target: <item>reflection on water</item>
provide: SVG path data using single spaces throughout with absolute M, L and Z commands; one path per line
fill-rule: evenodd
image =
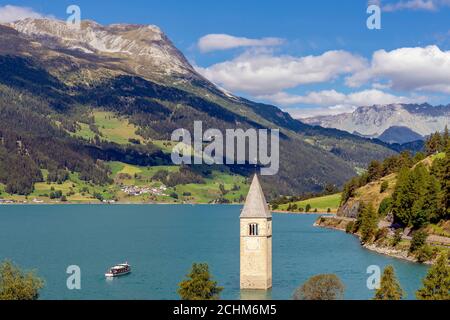
M 240 300 L 250 300 L 248 301 L 257 300 L 272 300 L 272 290 L 264 291 L 266 290 L 241 290 L 240 293 Z

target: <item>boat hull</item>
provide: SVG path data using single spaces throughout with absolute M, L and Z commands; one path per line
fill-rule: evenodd
M 110 273 L 105 273 L 105 277 L 110 278 L 118 277 L 126 275 L 131 273 L 131 271 L 125 271 L 127 272 L 117 273 L 116 274 Z

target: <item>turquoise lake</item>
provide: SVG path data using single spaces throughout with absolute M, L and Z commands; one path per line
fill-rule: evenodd
M 47 283 L 41 294 L 41 299 L 177 299 L 177 285 L 189 270 L 193 262 L 207 262 L 215 279 L 224 287 L 222 299 L 236 299 L 254 297 L 252 293 L 241 293 L 239 289 L 239 222 L 240 206 L 198 205 L 26 205 L 8 206 L 2 205 L 0 209 L 0 261 L 7 258 L 27 269 L 34 269 Z M 374 293 L 366 287 L 368 265 L 377 265 L 382 268 L 390 264 L 394 266 L 402 286 L 407 293 L 407 298 L 413 299 L 428 267 L 377 254 L 363 249 L 356 238 L 343 232 L 312 227 L 317 216 L 295 215 L 273 215 L 273 289 L 266 296 L 272 299 L 289 299 L 296 288 L 311 276 L 320 273 L 336 273 L 346 286 L 345 299 L 371 299 Z M 66 268 L 70 265 L 78 265 L 81 269 L 81 290 L 68 290 L 66 286 Z M 106 281 L 104 273 L 111 266 L 127 261 L 132 265 L 132 274 Z

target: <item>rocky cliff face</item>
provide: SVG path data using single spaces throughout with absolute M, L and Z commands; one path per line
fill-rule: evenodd
M 356 219 L 358 217 L 359 211 L 361 205 L 360 201 L 349 201 L 339 207 L 337 214 L 337 216 L 342 217 L 348 218 L 352 218 Z
M 71 50 L 87 54 L 94 54 L 98 57 L 103 57 L 113 64 L 143 76 L 165 76 L 197 78 L 201 78 L 177 48 L 172 43 L 159 27 L 151 25 L 113 24 L 106 27 L 92 21 L 83 21 L 79 29 L 71 27 L 62 21 L 47 19 L 25 19 L 8 25 L 22 34 L 46 47 L 58 50 Z

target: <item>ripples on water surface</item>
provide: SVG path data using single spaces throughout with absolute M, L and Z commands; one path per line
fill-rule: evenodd
M 46 286 L 42 293 L 42 299 L 177 299 L 177 284 L 183 279 L 193 262 L 208 262 L 216 280 L 225 288 L 222 295 L 223 299 L 262 298 L 252 292 L 239 292 L 239 206 L 199 205 L 73 205 L 49 206 L 45 205 L 19 206 L 0 206 L 0 259 L 9 258 L 25 268 L 34 268 L 46 280 Z M 426 272 L 426 267 L 377 254 L 363 249 L 356 238 L 342 232 L 312 227 L 317 216 L 274 215 L 273 234 L 273 290 L 266 296 L 275 299 L 289 299 L 296 287 L 316 273 L 336 273 L 346 285 L 345 299 L 370 299 L 374 294 L 366 288 L 366 268 L 371 265 L 378 265 L 382 268 L 393 263 L 402 286 L 408 294 L 408 298 L 412 298 Z M 82 290 L 69 291 L 66 287 L 66 268 L 70 265 L 80 265 L 82 272 Z M 104 273 L 111 265 L 127 261 L 132 265 L 132 274 L 106 281 Z

